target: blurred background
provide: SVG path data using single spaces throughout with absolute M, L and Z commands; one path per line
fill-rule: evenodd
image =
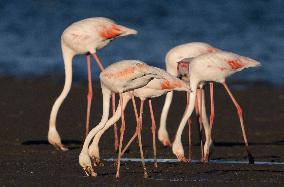
M 259 68 L 243 71 L 231 77 L 230 80 L 238 80 L 263 81 L 275 85 L 284 85 L 284 0 L 259 0 L 255 1 L 239 0 L 223 0 L 207 1 L 203 0 L 181 1 L 164 0 L 156 1 L 133 0 L 37 0 L 0 0 L 0 76 L 15 76 L 19 78 L 32 78 L 64 76 L 64 69 L 60 46 L 60 36 L 64 29 L 73 22 L 86 18 L 99 16 L 112 19 L 118 23 L 139 30 L 139 35 L 121 38 L 114 41 L 104 49 L 97 52 L 105 66 L 119 60 L 126 59 L 138 59 L 152 65 L 164 68 L 164 58 L 168 50 L 177 45 L 196 41 L 207 42 L 216 47 L 251 57 L 261 62 L 263 66 Z M 79 81 L 87 79 L 87 69 L 84 56 L 77 56 L 73 63 L 75 80 Z M 97 80 L 99 71 L 97 67 L 93 65 L 96 74 L 92 77 Z

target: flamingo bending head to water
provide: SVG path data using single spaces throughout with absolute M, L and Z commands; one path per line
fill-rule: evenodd
M 93 170 L 90 157 L 87 150 L 92 147 L 96 157 L 99 158 L 99 149 L 98 144 L 101 136 L 106 130 L 121 118 L 122 122 L 119 148 L 117 170 L 116 177 L 119 177 L 120 160 L 122 151 L 122 144 L 125 127 L 124 114 L 124 110 L 129 100 L 135 96 L 140 98 L 141 102 L 140 109 L 140 116 L 139 120 L 136 108 L 135 108 L 137 126 L 136 131 L 138 136 L 141 156 L 144 170 L 144 177 L 147 177 L 142 147 L 141 134 L 143 104 L 145 99 L 150 99 L 161 95 L 173 90 L 190 92 L 189 85 L 183 81 L 158 68 L 152 67 L 140 61 L 134 60 L 124 60 L 111 65 L 100 74 L 104 104 L 103 105 L 103 114 L 101 122 L 94 128 L 90 132 L 85 140 L 82 150 L 79 157 L 79 162 L 88 175 L 96 176 L 96 172 Z M 114 115 L 109 120 L 108 118 L 110 97 L 112 92 L 120 94 L 120 102 Z M 93 138 L 92 144 L 89 148 L 89 144 Z M 153 140 L 155 139 L 153 130 Z M 155 130 L 155 127 L 151 128 Z M 155 147 L 154 149 L 154 155 L 155 153 Z
M 82 54 L 87 54 L 88 76 L 88 87 L 87 104 L 86 127 L 86 132 L 88 132 L 89 126 L 89 120 L 91 104 L 92 96 L 91 70 L 90 63 L 90 55 L 92 55 L 96 61 L 98 65 L 101 72 L 104 68 L 96 54 L 97 50 L 102 48 L 109 44 L 113 39 L 124 36 L 135 34 L 137 34 L 137 31 L 118 24 L 111 20 L 106 18 L 100 17 L 95 17 L 93 18 L 88 18 L 74 23 L 65 29 L 61 37 L 61 45 L 64 63 L 65 71 L 65 82 L 63 90 L 60 95 L 56 100 L 52 108 L 50 116 L 49 124 L 48 139 L 49 143 L 53 145 L 60 150 L 64 151 L 68 150 L 61 142 L 60 136 L 56 129 L 56 119 L 59 108 L 64 100 L 68 94 L 70 90 L 72 81 L 72 60 L 75 55 Z
M 191 58 L 196 57 L 200 55 L 215 52 L 220 50 L 206 43 L 202 42 L 193 42 L 189 43 L 186 43 L 175 47 L 170 50 L 167 54 L 165 58 L 166 66 L 166 71 L 174 76 L 178 77 L 178 62 L 186 58 Z M 197 121 L 200 123 L 199 128 L 199 133 L 201 148 L 201 156 L 203 159 L 203 153 L 204 153 L 203 149 L 202 132 L 202 128 L 204 127 L 206 139 L 205 146 L 209 146 L 211 148 L 213 144 L 212 138 L 209 138 L 209 125 L 207 116 L 206 112 L 205 103 L 204 90 L 201 84 L 197 92 L 198 97 L 196 104 L 196 111 Z M 171 146 L 171 141 L 170 141 L 166 127 L 167 123 L 167 118 L 168 112 L 172 101 L 173 95 L 173 91 L 167 93 L 164 105 L 162 111 L 160 119 L 160 126 L 158 132 L 158 139 L 162 142 L 164 146 Z M 189 160 L 191 160 L 192 151 L 191 142 L 191 120 L 188 120 L 189 128 Z M 213 121 L 213 112 L 210 116 L 211 121 Z M 213 85 L 209 84 L 213 87 Z M 188 160 L 183 160 L 186 161 Z
M 227 77 L 246 68 L 260 66 L 260 63 L 250 58 L 238 55 L 233 53 L 222 51 L 218 51 L 212 53 L 201 55 L 197 57 L 183 60 L 179 62 L 178 67 L 179 75 L 184 81 L 188 81 L 190 85 L 191 89 L 189 105 L 186 110 L 186 112 L 181 122 L 177 131 L 175 139 L 173 143 L 172 150 L 175 155 L 179 158 L 184 156 L 184 152 L 183 147 L 181 141 L 181 135 L 184 128 L 187 120 L 190 116 L 194 108 L 194 104 L 196 97 L 197 86 L 207 81 L 212 81 L 220 83 L 224 86 L 235 106 L 239 117 L 241 127 L 246 149 L 248 155 L 249 163 L 254 163 L 254 159 L 249 149 L 248 144 L 247 136 L 245 130 L 243 119 L 243 114 L 242 109 L 237 102 L 225 81 Z M 207 149 L 205 157 L 205 161 L 208 161 L 209 152 Z M 212 125 L 210 122 L 210 132 L 212 129 Z M 211 137 L 211 131 L 210 134 Z

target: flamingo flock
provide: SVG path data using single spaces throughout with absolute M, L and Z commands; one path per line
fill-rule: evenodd
M 120 161 L 125 151 L 135 138 L 138 138 L 140 154 L 145 179 L 148 175 L 147 170 L 145 166 L 141 135 L 141 131 L 143 122 L 143 117 L 144 102 L 148 100 L 152 124 L 153 153 L 155 162 L 153 166 L 157 167 L 156 130 L 156 123 L 154 117 L 154 110 L 152 106 L 152 99 L 167 94 L 160 119 L 160 126 L 158 132 L 158 139 L 165 146 L 171 147 L 172 151 L 179 161 L 186 162 L 190 162 L 192 153 L 191 146 L 191 122 L 190 118 L 193 111 L 195 109 L 199 129 L 201 154 L 201 161 L 205 163 L 209 161 L 210 152 L 213 146 L 212 134 L 213 124 L 215 114 L 214 109 L 214 91 L 213 82 L 222 84 L 229 95 L 233 103 L 237 110 L 246 150 L 248 155 L 249 164 L 254 164 L 254 159 L 250 151 L 243 116 L 243 111 L 225 81 L 227 77 L 246 68 L 261 66 L 259 62 L 250 58 L 216 48 L 208 44 L 199 42 L 186 43 L 173 48 L 166 54 L 166 71 L 146 64 L 147 63 L 137 60 L 123 60 L 112 64 L 105 69 L 97 55 L 97 51 L 107 45 L 115 38 L 125 36 L 137 34 L 137 31 L 118 24 L 108 18 L 96 17 L 82 20 L 74 23 L 65 29 L 61 37 L 61 44 L 65 70 L 65 82 L 63 90 L 53 105 L 50 116 L 48 136 L 48 142 L 61 151 L 66 151 L 69 149 L 62 144 L 60 136 L 56 128 L 56 119 L 59 108 L 70 90 L 72 81 L 72 60 L 75 55 L 81 54 L 85 54 L 87 59 L 88 79 L 88 87 L 86 117 L 86 137 L 79 158 L 79 164 L 88 176 L 98 176 L 93 166 L 100 165 L 99 142 L 104 132 L 112 126 L 114 126 L 115 148 L 118 152 L 116 172 L 116 177 L 120 177 Z M 92 100 L 91 62 L 90 57 L 92 55 L 101 71 L 100 76 L 101 87 L 103 96 L 103 112 L 101 120 L 94 128 L 89 131 L 90 117 L 90 111 Z M 170 141 L 166 127 L 167 123 L 167 117 L 173 96 L 173 91 L 182 91 L 187 93 L 186 109 L 177 130 L 173 143 Z M 126 126 L 124 110 L 127 104 L 131 99 L 136 120 L 136 131 L 132 137 L 122 150 L 123 144 L 124 134 Z M 187 122 L 189 125 L 189 158 L 185 157 L 183 146 L 181 140 L 181 136 Z M 204 86 L 208 81 L 210 85 L 210 115 L 209 122 L 206 112 Z M 116 124 L 121 117 L 121 122 L 119 142 L 116 128 Z M 115 111 L 115 94 L 119 94 L 119 102 Z M 140 109 L 138 113 L 135 97 L 140 99 Z M 110 103 L 112 103 L 112 110 L 113 114 L 110 118 Z M 203 144 L 202 133 L 204 128 L 205 137 L 205 141 Z

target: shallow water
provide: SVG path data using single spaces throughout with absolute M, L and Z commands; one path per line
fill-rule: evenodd
M 211 160 L 208 162 L 216 164 L 249 164 L 248 161 L 244 161 L 230 160 Z M 255 161 L 254 164 L 257 165 L 284 165 L 284 162 L 278 162 L 260 161 Z M 157 162 L 160 163 L 175 163 L 180 162 L 179 160 L 175 159 L 157 159 Z M 141 162 L 141 159 L 139 158 L 121 158 L 121 161 L 124 162 Z M 116 161 L 116 158 L 106 158 L 108 159 L 103 159 L 104 161 L 111 162 Z M 154 162 L 154 159 L 144 159 L 145 162 Z M 191 163 L 201 163 L 200 160 L 192 160 Z
M 263 66 L 259 68 L 246 70 L 235 75 L 229 79 L 256 80 L 261 80 L 283 85 L 284 76 L 283 72 L 284 52 L 284 1 L 280 0 L 265 1 L 261 0 L 257 1 L 237 0 L 227 1 L 223 0 L 211 1 L 166 1 L 122 0 L 118 1 L 114 0 L 107 1 L 103 0 L 61 1 L 47 1 L 25 0 L 20 1 L 0 0 L 0 75 L 7 75 L 23 77 L 57 76 L 64 74 L 60 45 L 60 36 L 65 27 L 75 21 L 88 17 L 101 16 L 111 18 L 121 24 L 137 29 L 140 33 L 136 36 L 118 39 L 98 53 L 105 65 L 109 64 L 122 59 L 139 59 L 156 66 L 163 68 L 165 55 L 169 49 L 179 44 L 196 41 L 207 42 L 219 48 L 251 57 L 261 62 Z M 74 59 L 74 74 L 76 80 L 87 79 L 85 59 L 82 55 Z M 92 77 L 98 77 L 98 68 L 95 67 L 96 74 Z

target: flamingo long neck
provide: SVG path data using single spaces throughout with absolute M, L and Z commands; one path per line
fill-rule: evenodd
M 55 102 L 52 108 L 52 110 L 50 116 L 49 128 L 52 129 L 56 129 L 56 119 L 58 111 L 62 103 L 68 94 L 70 90 L 72 82 L 72 60 L 74 56 L 74 54 L 69 48 L 65 46 L 63 42 L 62 43 L 62 50 L 64 63 L 65 73 L 65 81 L 63 90 L 60 95 Z
M 98 131 L 102 129 L 107 121 L 109 116 L 110 100 L 111 95 L 111 91 L 108 89 L 102 84 L 101 83 L 103 98 L 103 114 L 101 120 L 101 122 L 94 128 L 89 132 L 85 140 L 83 145 L 82 152 L 83 152 L 87 153 L 89 145 L 94 136 L 96 135 Z
M 88 147 L 93 137 L 94 139 L 92 145 L 94 144 L 96 146 L 98 143 L 102 134 L 111 126 L 119 120 L 121 116 L 121 100 L 120 100 L 117 107 L 116 111 L 110 119 L 105 123 L 101 124 L 101 123 L 91 130 L 85 140 L 81 153 L 85 153 L 86 154 L 88 150 Z M 122 109 L 124 110 L 130 98 L 130 97 L 126 95 L 124 96 L 123 97 L 123 102 Z
M 194 91 L 190 93 L 190 97 L 189 104 L 186 109 L 185 113 L 180 123 L 178 130 L 176 134 L 176 140 L 179 141 L 180 141 L 182 133 L 188 119 L 191 115 L 193 111 L 194 107 L 195 100 L 196 96 L 196 90 L 194 90 Z
M 188 104 L 184 115 L 181 121 L 176 134 L 175 141 L 176 142 L 181 142 L 181 136 L 184 128 L 188 119 L 191 115 L 194 109 L 195 102 L 197 89 L 197 85 L 199 84 L 199 81 L 194 78 L 196 77 L 191 77 L 190 85 L 192 92 L 190 92 L 189 105 Z
M 171 91 L 167 93 L 166 96 L 165 102 L 163 107 L 162 112 L 160 119 L 160 129 L 163 129 L 160 131 L 166 131 L 166 124 L 169 108 L 171 104 L 173 95 L 173 91 Z

